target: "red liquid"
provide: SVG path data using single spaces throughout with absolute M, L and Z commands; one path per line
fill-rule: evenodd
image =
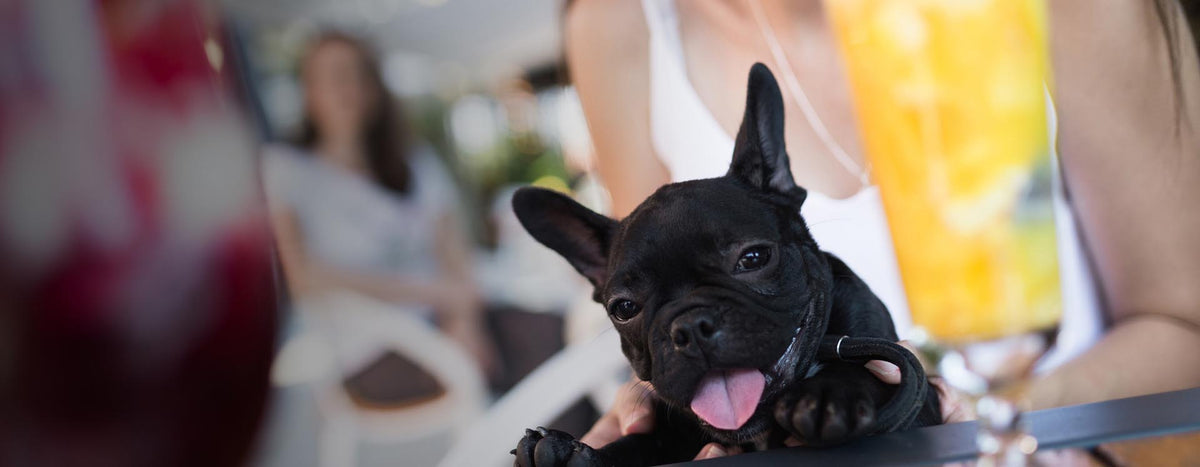
M 0 206 L 9 211 L 0 213 L 0 466 L 243 466 L 252 447 L 265 405 L 277 320 L 269 237 L 255 171 L 254 146 L 227 88 L 229 69 L 213 59 L 214 37 L 221 38 L 216 16 L 195 1 L 98 1 L 92 4 L 19 0 L 0 5 L 0 56 L 14 58 L 17 67 L 0 76 Z
M 6 302 L 5 332 L 13 338 L 6 347 L 9 359 L 2 387 L 4 421 L 2 465 L 173 466 L 228 466 L 242 463 L 250 448 L 264 408 L 275 330 L 275 309 L 268 258 L 261 242 L 242 238 L 226 242 L 209 261 L 209 276 L 192 290 L 184 308 L 154 311 L 199 324 L 199 328 L 173 329 L 166 327 L 156 335 L 131 335 L 129 318 L 119 311 L 80 302 L 99 293 L 109 266 L 85 253 L 50 280 L 27 292 L 5 296 L 19 300 Z

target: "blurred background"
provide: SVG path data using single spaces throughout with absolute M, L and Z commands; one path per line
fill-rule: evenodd
M 563 2 L 556 0 L 321 0 L 0 2 L 0 252 L 0 414 L 0 465 L 216 465 L 307 466 L 403 465 L 504 465 L 525 427 L 544 425 L 584 433 L 628 373 L 604 313 L 590 299 L 590 287 L 563 260 L 528 237 L 508 207 L 514 187 L 531 184 L 567 192 L 594 209 L 605 210 L 607 196 L 594 177 L 590 141 L 576 95 L 564 78 L 560 29 Z M 533 369 L 568 347 L 580 355 L 515 390 Z
M 610 199 L 596 177 L 586 122 L 562 64 L 562 0 L 200 0 L 60 2 L 0 0 L 0 298 L 0 465 L 249 465 L 274 467 L 400 465 L 504 465 L 525 427 L 544 425 L 582 435 L 606 406 L 628 371 L 604 312 L 590 300 L 591 288 L 563 260 L 525 235 L 508 206 L 514 187 L 530 184 L 568 192 L 585 205 L 605 213 Z
M 433 158 L 448 177 L 449 210 L 468 257 L 466 280 L 448 279 L 457 294 L 475 294 L 469 313 L 479 313 L 481 332 L 469 342 L 452 337 L 428 344 L 466 350 L 464 359 L 423 358 L 407 342 L 447 336 L 408 336 L 420 323 L 379 339 L 358 361 L 340 362 L 338 340 L 356 340 L 370 334 L 368 329 L 390 325 L 386 315 L 410 310 L 387 309 L 409 297 L 340 296 L 318 304 L 295 303 L 296 314 L 286 316 L 273 375 L 274 390 L 256 463 L 266 466 L 329 465 L 407 465 L 433 465 L 454 449 L 461 451 L 447 465 L 507 464 L 507 452 L 527 427 L 513 423 L 524 419 L 582 434 L 596 418 L 596 405 L 605 406 L 624 369 L 615 340 L 600 341 L 612 383 L 580 388 L 570 400 L 554 402 L 545 407 L 522 407 L 560 391 L 563 374 L 548 378 L 552 385 L 523 387 L 524 399 L 488 414 L 489 406 L 541 363 L 570 344 L 592 343 L 609 325 L 602 310 L 590 301 L 590 287 L 561 258 L 531 240 L 515 220 L 508 203 L 515 187 L 532 184 L 567 192 L 594 209 L 604 210 L 608 197 L 593 174 L 591 145 L 577 97 L 566 78 L 560 32 L 563 1 L 523 0 L 510 2 L 426 0 L 296 1 L 225 1 L 225 15 L 240 37 L 265 141 L 292 146 L 303 133 L 306 108 L 305 67 L 317 44 L 331 33 L 345 34 L 375 58 L 385 92 L 394 104 L 410 147 Z M 361 320 L 361 330 L 343 330 L 313 322 L 350 307 L 371 308 L 359 316 L 334 319 Z M 435 332 L 448 330 L 434 311 Z M 465 453 L 495 450 L 483 459 Z M 333 357 L 333 370 L 318 367 Z M 467 366 L 478 375 L 457 374 Z M 481 438 L 496 444 L 477 446 Z

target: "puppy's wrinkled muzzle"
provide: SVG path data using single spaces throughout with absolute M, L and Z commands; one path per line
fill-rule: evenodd
M 711 351 L 719 346 L 719 342 L 724 334 L 721 330 L 715 311 L 707 308 L 700 308 L 691 310 L 680 315 L 672 321 L 669 330 L 670 339 L 675 351 L 692 358 L 700 358 L 709 356 Z

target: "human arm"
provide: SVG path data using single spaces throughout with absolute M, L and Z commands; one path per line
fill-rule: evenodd
M 598 173 L 612 197 L 613 217 L 621 218 L 630 212 L 657 188 L 669 181 L 668 171 L 655 154 L 651 143 L 649 102 L 648 33 L 639 2 L 635 0 L 577 0 L 567 11 L 564 30 L 567 64 L 574 85 L 578 93 L 596 153 Z
M 407 276 L 360 272 L 338 267 L 313 259 L 304 247 L 302 234 L 297 223 L 294 211 L 286 207 L 274 208 L 271 217 L 272 225 L 276 238 L 277 249 L 289 287 L 296 293 L 310 293 L 336 289 L 347 289 L 384 301 L 430 304 L 436 307 L 453 301 L 456 289 L 455 280 L 444 281 L 440 278 L 426 279 Z
M 284 206 L 273 208 L 271 219 L 276 237 L 277 248 L 287 282 L 293 292 L 302 294 L 333 290 L 351 290 L 386 302 L 427 304 L 433 307 L 446 334 L 460 343 L 473 355 L 485 370 L 492 371 L 495 366 L 495 356 L 485 330 L 479 296 L 471 280 L 468 245 L 450 214 L 446 214 L 437 220 L 435 253 L 439 266 L 438 274 L 430 278 L 391 274 L 361 272 L 338 267 L 312 258 L 305 249 L 294 212 Z
M 1190 37 L 1180 15 L 1175 30 L 1182 101 L 1176 93 L 1163 34 L 1151 2 L 1120 1 L 1058 0 L 1051 3 L 1056 103 L 1060 117 L 1059 141 L 1065 179 L 1085 244 L 1097 276 L 1111 326 L 1102 340 L 1087 352 L 1036 382 L 1030 392 L 1036 408 L 1074 404 L 1200 386 L 1200 367 L 1191 362 L 1200 352 L 1200 256 L 1200 122 L 1200 69 Z

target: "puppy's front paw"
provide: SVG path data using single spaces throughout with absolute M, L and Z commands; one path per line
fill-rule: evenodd
M 516 457 L 513 467 L 597 467 L 605 465 L 595 450 L 579 441 L 569 434 L 558 430 L 550 430 L 539 426 L 535 431 L 527 429 L 524 437 L 520 440 L 516 449 L 512 452 Z
M 887 399 L 887 387 L 861 366 L 849 367 L 826 368 L 816 375 L 800 382 L 777 402 L 774 415 L 777 423 L 805 445 L 812 446 L 825 446 L 839 444 L 872 433 L 876 428 L 876 412 Z

